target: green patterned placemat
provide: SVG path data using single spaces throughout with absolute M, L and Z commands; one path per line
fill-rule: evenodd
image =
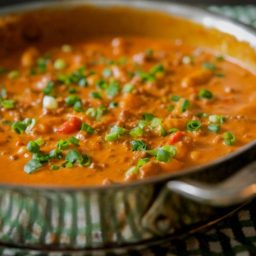
M 228 6 L 220 6 L 222 7 L 216 6 L 212 6 L 208 9 L 214 12 L 220 13 L 232 18 L 237 19 L 246 24 L 255 26 L 256 28 L 256 6 L 250 5 L 246 5 L 248 6 L 236 6 L 232 7 Z

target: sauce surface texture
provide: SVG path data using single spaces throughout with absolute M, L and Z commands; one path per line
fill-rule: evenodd
M 31 47 L 21 53 L 15 53 L 1 60 L 0 79 L 0 102 L 1 108 L 0 139 L 1 183 L 49 185 L 82 186 L 127 182 L 152 176 L 175 172 L 185 168 L 205 163 L 225 155 L 256 139 L 256 76 L 222 56 L 216 55 L 205 49 L 191 47 L 178 40 L 174 41 L 138 37 L 116 38 L 92 38 L 78 44 L 62 45 L 51 47 Z

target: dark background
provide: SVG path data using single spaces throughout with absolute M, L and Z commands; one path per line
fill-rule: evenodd
M 242 4 L 240 5 L 247 4 L 256 4 L 256 0 L 163 0 L 166 1 L 184 3 L 198 4 L 202 5 L 213 4 L 223 5 L 228 4 L 228 5 L 232 4 Z M 12 4 L 26 2 L 33 2 L 33 0 L 0 0 L 0 6 L 10 5 Z M 42 2 L 45 1 L 52 1 L 50 0 L 42 0 Z M 159 0 L 154 0 L 157 1 Z M 71 1 L 73 0 L 69 0 Z M 256 14 L 255 15 L 256 17 Z

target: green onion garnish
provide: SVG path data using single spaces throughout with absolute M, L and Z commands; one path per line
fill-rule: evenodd
M 140 137 L 144 134 L 144 132 L 143 128 L 142 128 L 138 126 L 136 127 L 129 131 L 131 132 L 129 134 L 133 137 L 135 138 Z
M 27 148 L 29 152 L 34 153 L 38 153 L 40 151 L 40 147 L 39 143 L 38 143 L 35 141 L 29 141 L 28 145 L 27 143 Z
M 2 100 L 0 103 L 3 108 L 8 109 L 13 109 L 15 106 L 15 101 L 14 100 L 10 100 L 6 99 L 7 100 Z
M 89 166 L 91 163 L 91 158 L 88 156 L 84 154 L 82 154 L 75 149 L 76 150 L 72 150 L 68 151 L 68 152 L 65 159 L 66 161 L 65 166 L 68 167 L 73 167 L 75 163 L 81 166 Z
M 181 112 L 183 112 L 187 111 L 190 105 L 190 102 L 186 99 L 184 99 L 181 105 Z
M 12 128 L 17 134 L 21 134 L 25 132 L 26 130 L 31 129 L 34 127 L 36 121 L 35 120 L 35 119 L 26 118 L 26 119 L 22 120 L 24 121 L 19 121 L 15 122 L 12 124 Z
M 15 70 L 12 71 L 8 73 L 8 78 L 13 79 L 15 79 L 19 77 L 20 73 L 19 71 Z
M 107 78 L 111 76 L 112 74 L 112 70 L 108 68 L 105 68 L 102 73 L 103 77 Z
M 134 85 L 132 84 L 126 84 L 125 86 L 124 84 L 123 92 L 126 93 L 131 93 L 134 89 Z
M 212 123 L 208 125 L 208 130 L 212 132 L 216 133 L 220 132 L 221 127 L 219 126 L 221 125 L 217 124 Z
M 217 68 L 215 64 L 210 62 L 205 62 L 207 63 L 203 63 L 203 67 L 206 69 L 207 69 L 211 71 L 215 71 Z
M 120 137 L 126 133 L 126 129 L 123 128 L 116 125 L 117 126 L 112 127 L 110 131 L 110 133 L 105 136 L 105 140 L 111 142 L 111 141 L 115 141 L 119 139 Z
M 174 102 L 178 102 L 179 101 L 181 97 L 176 95 L 174 95 L 169 98 Z
M 47 87 L 43 88 L 42 92 L 46 95 L 50 95 L 49 96 L 53 95 L 54 89 L 54 82 L 53 81 L 49 81 L 46 86 Z
M 213 93 L 210 91 L 205 89 L 201 89 L 199 92 L 199 98 L 204 99 L 208 99 L 208 100 L 213 98 Z
M 132 142 L 131 140 L 132 151 L 142 151 L 147 150 L 147 146 L 143 141 L 139 140 L 133 140 Z
M 110 83 L 106 90 L 107 95 L 109 98 L 113 98 L 118 94 L 120 90 L 120 86 L 118 82 L 114 81 Z
M 188 122 L 187 121 L 186 129 L 187 127 L 187 131 L 191 132 L 195 131 L 198 131 L 201 127 L 201 122 L 198 120 L 192 120 Z
M 76 95 L 69 95 L 65 100 L 66 104 L 69 106 L 74 106 L 76 103 L 81 101 L 80 97 L 79 97 Z
M 102 99 L 102 96 L 99 92 L 95 91 L 96 92 L 91 92 L 90 95 L 92 98 L 97 99 Z
M 225 132 L 223 135 L 224 143 L 227 145 L 231 146 L 235 144 L 236 140 L 236 139 L 235 135 L 231 132 Z
M 208 118 L 209 122 L 213 123 L 222 124 L 225 122 L 225 117 L 221 115 L 210 115 Z
M 24 166 L 24 170 L 27 174 L 31 174 L 33 173 L 42 167 L 42 163 L 39 160 L 33 159 L 31 160 Z
M 152 121 L 155 116 L 153 114 L 149 113 L 143 113 L 142 117 L 143 115 L 143 120 L 148 121 L 148 122 Z
M 87 132 L 89 134 L 94 134 L 95 130 L 94 128 L 89 125 L 85 123 L 83 123 L 81 127 L 81 130 Z
M 135 175 L 139 173 L 139 169 L 143 166 L 148 162 L 149 162 L 150 159 L 148 158 L 142 158 L 144 159 L 140 159 L 137 163 L 136 166 L 133 166 L 126 171 L 125 176 L 128 177 L 134 174 L 135 174 Z
M 62 59 L 58 58 L 60 59 L 56 59 L 54 63 L 54 69 L 59 70 L 61 70 L 65 68 L 66 66 L 66 62 Z
M 169 162 L 176 154 L 176 147 L 167 145 L 157 149 L 156 152 L 156 156 L 155 154 L 156 160 L 157 160 L 161 162 Z

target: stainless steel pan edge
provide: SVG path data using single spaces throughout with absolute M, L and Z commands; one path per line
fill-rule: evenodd
M 73 250 L 112 247 L 136 243 L 169 235 L 181 228 L 186 227 L 206 219 L 215 213 L 215 209 L 193 201 L 170 191 L 170 189 L 202 202 L 205 198 L 196 197 L 197 193 L 186 193 L 198 189 L 203 189 L 202 185 L 185 183 L 168 183 L 168 181 L 179 178 L 188 178 L 207 183 L 217 183 L 255 159 L 256 153 L 256 141 L 232 154 L 207 165 L 183 171 L 175 175 L 169 175 L 164 177 L 154 178 L 129 184 L 102 187 L 72 188 L 36 187 L 0 185 L 0 214 L 2 222 L 0 226 L 0 243 L 16 246 L 28 247 L 37 249 L 44 248 L 56 250 L 66 249 Z M 3 8 L 0 13 L 2 15 L 18 11 L 32 10 L 46 7 L 53 8 L 61 4 L 63 8 L 73 5 L 86 4 L 109 7 L 119 5 L 160 11 L 189 19 L 205 25 L 217 28 L 219 25 L 224 32 L 229 32 L 230 29 L 235 30 L 239 40 L 244 40 L 255 46 L 256 38 L 254 30 L 229 20 L 193 7 L 178 4 L 158 3 L 139 1 L 78 1 L 56 0 L 51 2 L 39 3 Z M 206 197 L 206 202 L 217 202 L 211 198 Z M 181 188 L 190 185 L 190 190 Z M 250 187 L 251 184 L 243 184 Z M 249 195 L 250 198 L 255 191 Z

